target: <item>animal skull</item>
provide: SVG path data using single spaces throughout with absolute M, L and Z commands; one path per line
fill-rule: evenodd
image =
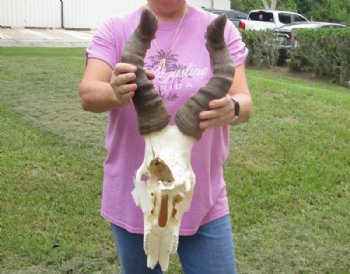
M 151 209 L 144 212 L 144 248 L 148 258 L 147 266 L 153 268 L 159 262 L 164 272 L 168 267 L 170 253 L 175 253 L 177 249 L 180 225 L 182 216 L 190 207 L 195 180 L 195 176 L 190 163 L 192 146 L 196 140 L 193 137 L 187 136 L 181 133 L 176 126 L 168 126 L 161 130 L 161 131 L 145 135 L 145 157 L 143 163 L 136 173 L 136 182 L 140 184 L 142 175 L 148 175 L 147 186 L 147 194 L 151 203 Z
M 144 249 L 148 258 L 147 266 L 153 269 L 158 262 L 164 272 L 168 269 L 169 255 L 177 251 L 179 232 L 182 216 L 190 208 L 192 196 L 195 184 L 195 175 L 191 166 L 191 153 L 193 144 L 200 139 L 203 130 L 199 128 L 199 112 L 209 109 L 208 104 L 211 100 L 224 97 L 231 86 L 234 70 L 231 57 L 223 36 L 226 20 L 224 15 L 217 17 L 208 27 L 206 34 L 207 41 L 206 45 L 214 66 L 213 76 L 206 85 L 199 90 L 177 113 L 175 119 L 175 125 L 169 126 L 170 116 L 158 93 L 153 86 L 152 82 L 148 80 L 143 68 L 144 62 L 143 60 L 157 29 L 158 23 L 154 14 L 146 8 L 141 15 L 140 24 L 128 41 L 124 49 L 121 60 L 123 62 L 137 65 L 136 82 L 138 89 L 134 95 L 133 101 L 138 117 L 139 133 L 144 136 L 145 142 L 144 162 L 136 172 L 135 181 L 136 186 L 132 194 L 136 203 L 142 210 L 144 214 Z

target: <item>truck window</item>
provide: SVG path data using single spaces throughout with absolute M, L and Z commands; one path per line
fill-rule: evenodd
M 294 19 L 294 22 L 303 22 L 307 21 L 305 18 L 299 15 L 293 15 Z
M 227 18 L 232 21 L 242 19 L 247 19 L 247 14 L 236 10 L 230 10 L 216 9 L 206 8 L 202 7 L 202 9 L 210 12 L 216 14 L 220 15 L 224 13 L 225 15 L 226 13 Z
M 251 12 L 248 19 L 251 20 L 256 21 L 273 22 L 273 14 L 270 12 L 261 11 L 257 12 Z
M 291 14 L 283 13 L 279 13 L 279 21 L 284 24 L 287 24 L 291 23 Z

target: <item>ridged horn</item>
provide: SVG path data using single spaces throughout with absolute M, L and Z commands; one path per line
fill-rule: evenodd
M 224 32 L 227 19 L 224 14 L 217 17 L 208 27 L 205 36 L 207 41 L 206 46 L 213 64 L 213 75 L 206 85 L 203 87 L 180 108 L 176 114 L 175 121 L 176 125 L 183 134 L 191 136 L 199 140 L 201 137 L 203 130 L 199 128 L 200 119 L 198 114 L 202 111 L 209 110 L 209 101 L 223 97 L 227 94 L 232 83 L 233 76 L 235 71 L 230 53 L 224 39 Z
M 137 67 L 135 84 L 137 84 L 137 89 L 133 97 L 133 101 L 137 114 L 139 131 L 141 135 L 143 135 L 159 131 L 168 125 L 170 120 L 170 116 L 161 98 L 155 89 L 152 82 L 148 79 L 143 68 L 144 64 L 144 58 L 147 51 L 150 47 L 151 42 L 154 38 L 158 27 L 158 22 L 156 16 L 149 9 L 144 9 L 138 26 L 126 44 L 121 57 L 121 62 L 133 64 Z

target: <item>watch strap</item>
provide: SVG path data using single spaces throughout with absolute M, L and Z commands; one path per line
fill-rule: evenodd
M 234 106 L 234 116 L 237 117 L 240 115 L 240 106 L 239 102 L 232 97 L 231 98 L 232 102 L 233 100 Z

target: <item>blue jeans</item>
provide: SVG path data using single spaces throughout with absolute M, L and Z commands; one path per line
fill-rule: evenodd
M 218 219 L 201 226 L 195 235 L 189 236 L 180 236 L 178 250 L 179 257 L 185 274 L 236 274 L 236 265 L 232 231 L 229 215 Z M 117 252 L 122 274 L 159 274 L 162 272 L 158 263 L 153 271 L 147 267 L 147 259 L 143 247 L 143 235 L 130 233 L 124 229 L 112 224 L 112 229 L 116 243 Z

